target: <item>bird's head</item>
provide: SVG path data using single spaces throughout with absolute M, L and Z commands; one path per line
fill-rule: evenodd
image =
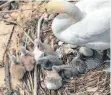
M 52 1 L 48 3 L 45 8 L 46 8 L 48 14 L 49 12 L 49 14 L 56 13 L 60 13 L 64 12 L 65 8 L 64 5 L 64 1 Z
M 44 58 L 39 58 L 38 63 L 39 65 L 40 63 L 41 67 L 47 70 L 51 70 L 53 63 L 51 63 L 49 59 L 46 58 L 48 57 L 42 57 Z
M 50 1 L 47 5 L 46 3 L 46 7 L 45 7 L 48 14 L 59 13 L 64 13 L 68 15 L 76 21 L 74 22 L 76 22 L 81 19 L 82 14 L 79 8 L 74 4 L 73 3 L 62 0 L 56 0 L 54 1 Z

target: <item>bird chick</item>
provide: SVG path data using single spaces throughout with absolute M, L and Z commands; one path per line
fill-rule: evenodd
M 28 50 L 27 51 L 25 47 L 21 47 L 20 52 L 21 50 L 21 58 L 20 56 L 21 61 L 24 65 L 26 70 L 30 72 L 31 71 L 34 69 L 35 61 L 34 56 L 32 56 Z
M 59 66 L 53 66 L 52 69 L 53 70 L 59 73 L 60 76 L 64 79 L 70 79 L 71 78 L 79 75 L 79 73 L 77 69 L 78 68 L 75 68 L 69 65 L 61 65 Z
M 51 90 L 55 90 L 59 89 L 62 85 L 62 77 L 55 71 L 50 71 L 48 72 L 47 73 L 47 74 L 45 78 L 45 81 L 44 81 L 47 88 Z
M 83 60 L 81 59 L 80 54 L 80 53 L 76 51 L 77 55 L 74 59 L 73 57 L 73 59 L 70 63 L 70 65 L 78 70 L 79 74 L 84 74 L 87 70 L 87 66 Z
M 81 74 L 84 74 L 87 70 L 87 65 L 84 63 L 85 62 L 80 59 L 80 55 L 81 54 L 77 53 L 77 56 L 71 61 L 69 65 L 63 65 L 57 66 L 53 66 L 52 69 L 53 70 L 57 71 L 63 79 L 67 79 L 78 76 Z
M 94 69 L 103 64 L 104 63 L 103 60 L 103 54 L 100 53 L 96 51 L 94 51 L 94 55 L 92 57 L 88 58 L 85 60 L 85 64 L 87 65 L 87 69 L 90 70 Z
M 34 52 L 33 50 L 34 57 L 36 61 L 36 64 L 39 58 L 43 53 L 44 52 L 40 50 L 38 46 L 38 42 L 37 44 L 38 40 L 39 39 L 35 39 L 34 42 Z
M 42 41 L 38 39 L 35 39 L 35 43 L 38 47 L 40 50 L 41 51 L 45 52 L 46 53 L 53 53 L 54 52 L 52 48 L 48 45 L 44 43 L 40 42 Z
M 34 41 L 34 45 L 35 47 L 33 52 L 35 60 L 36 60 L 36 64 L 37 63 L 40 56 L 45 52 L 45 53 L 49 53 L 53 54 L 54 51 L 52 49 L 49 45 L 42 43 L 40 39 L 40 35 L 41 31 L 40 32 L 41 28 L 41 24 L 43 19 L 45 15 L 44 13 L 39 20 L 38 23 L 37 36 L 37 37 Z
M 26 71 L 24 67 L 25 66 L 20 65 L 20 61 L 19 63 L 14 55 L 12 55 L 11 58 L 12 63 L 11 64 L 10 71 L 12 78 L 19 80 L 21 80 L 23 78 Z
M 48 54 L 47 53 L 43 53 L 43 55 L 39 58 L 38 63 L 39 65 L 40 63 L 41 67 L 47 70 L 51 70 L 52 68 L 52 66 L 56 66 L 61 65 L 63 64 L 62 60 L 60 60 L 57 56 Z

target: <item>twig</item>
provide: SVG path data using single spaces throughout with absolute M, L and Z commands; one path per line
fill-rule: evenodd
M 21 12 L 29 10 L 33 10 L 31 9 L 23 9 L 25 10 L 21 9 L 16 9 L 18 10 L 12 10 L 0 11 L 0 13 L 8 13 L 17 12 Z
M 10 93 L 11 91 L 11 85 L 10 76 L 9 65 L 9 61 L 8 63 L 9 59 L 9 58 L 7 54 L 6 53 L 4 57 L 5 69 L 5 85 L 7 89 L 7 93 Z
M 34 74 L 34 90 L 33 94 L 36 95 L 37 95 L 37 65 L 35 63 Z
M 15 26 L 16 25 L 14 25 L 11 33 L 7 43 L 6 48 L 3 55 L 2 63 L 4 66 L 4 58 L 8 48 L 12 37 L 14 32 Z
M 40 84 L 40 65 L 37 65 L 37 91 L 36 95 L 41 95 L 39 94 Z
M 40 84 L 41 90 L 45 93 L 43 94 L 47 95 L 47 93 Z
M 41 85 L 40 83 L 40 86 L 45 95 L 47 95 L 47 93 Z
M 28 39 L 29 37 L 29 39 L 34 45 L 34 42 L 30 37 L 21 26 L 16 20 L 16 23 L 19 27 L 25 34 Z
M 40 83 L 40 66 L 35 64 L 34 73 L 34 95 L 39 95 Z

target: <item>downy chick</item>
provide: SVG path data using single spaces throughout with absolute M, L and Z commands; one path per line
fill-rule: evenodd
M 79 76 L 80 74 L 84 74 L 86 72 L 87 68 L 87 65 L 84 63 L 85 62 L 80 59 L 80 56 L 77 52 L 77 56 L 73 59 L 69 65 L 63 65 L 57 66 L 53 66 L 52 69 L 57 71 L 63 79 L 70 79 L 68 78 Z
M 83 60 L 82 60 L 79 52 L 75 51 L 77 54 L 78 55 L 74 58 L 73 59 L 70 63 L 70 65 L 78 70 L 79 74 L 84 74 L 87 70 L 87 66 Z
M 77 68 L 74 68 L 69 65 L 61 65 L 59 66 L 53 66 L 52 69 L 53 70 L 59 73 L 60 76 L 64 79 L 69 79 L 73 77 L 78 76 L 79 72 L 78 72 Z
M 26 51 L 26 48 L 22 46 L 20 50 L 21 52 L 21 57 L 20 55 L 21 59 L 21 60 L 24 65 L 26 70 L 30 72 L 31 71 L 34 69 L 35 62 L 34 55 L 33 57 L 27 49 Z
M 35 47 L 33 52 L 35 60 L 36 60 L 36 63 L 38 63 L 38 60 L 43 53 L 45 53 L 52 54 L 53 56 L 54 52 L 53 49 L 48 45 L 44 43 L 42 43 L 40 39 L 40 35 L 41 31 L 40 32 L 41 28 L 42 20 L 43 20 L 45 15 L 43 14 L 39 20 L 38 23 L 37 35 L 37 39 L 34 40 L 34 45 Z
M 43 51 L 41 51 L 38 47 L 37 41 L 39 40 L 35 39 L 34 42 L 34 48 L 33 55 L 34 53 L 34 58 L 36 61 L 37 64 L 38 62 L 38 60 L 43 53 Z
M 14 55 L 11 56 L 11 62 L 12 60 L 11 64 L 10 71 L 12 78 L 16 79 L 17 80 L 21 80 L 23 78 L 26 71 L 24 67 L 25 66 L 20 65 L 20 61 L 19 63 Z
M 34 39 L 36 40 L 34 41 L 36 45 L 37 45 L 39 50 L 46 53 L 51 54 L 55 53 L 54 52 L 52 48 L 47 44 L 40 42 L 42 41 L 38 39 Z
M 102 54 L 96 51 L 94 51 L 94 55 L 92 57 L 88 58 L 85 60 L 85 64 L 87 65 L 87 69 L 90 70 L 95 68 L 103 64 L 104 62 L 103 61 L 103 57 L 102 59 L 103 55 Z
M 52 68 L 52 66 L 56 66 L 61 65 L 63 64 L 62 60 L 60 60 L 57 56 L 48 54 L 47 53 L 43 53 L 43 55 L 39 58 L 38 63 L 39 65 L 40 63 L 41 67 L 47 70 L 51 70 Z
M 62 77 L 55 71 L 49 71 L 49 73 L 48 71 L 44 81 L 47 88 L 51 90 L 55 90 L 59 89 L 62 85 Z

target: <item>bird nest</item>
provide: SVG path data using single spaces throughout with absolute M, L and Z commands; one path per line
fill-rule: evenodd
M 44 88 L 44 82 L 43 80 L 45 75 L 44 72 L 46 70 L 44 70 L 39 67 L 37 76 L 37 95 L 106 95 L 110 94 L 110 73 L 108 72 L 102 71 L 102 67 L 104 68 L 105 64 L 101 67 L 97 68 L 96 69 L 96 70 L 89 71 L 88 73 L 82 75 L 72 79 L 64 80 L 63 81 L 63 85 L 59 90 L 55 91 L 48 90 L 45 86 Z M 19 15 L 17 19 L 15 20 L 16 16 L 14 19 L 14 17 L 17 13 L 12 14 L 8 15 L 11 17 L 9 19 L 5 19 L 6 23 L 11 23 L 17 26 L 15 28 L 13 31 L 16 31 L 10 35 L 12 35 L 12 37 L 10 37 L 9 42 L 11 41 L 10 45 L 7 48 L 8 51 L 15 53 L 18 57 L 18 59 L 20 54 L 19 47 L 23 44 L 25 39 L 27 38 L 27 45 L 27 49 L 31 51 L 33 50 L 33 45 L 29 38 L 28 39 L 27 36 L 27 35 L 31 35 L 30 36 L 33 41 L 36 37 L 36 32 L 38 20 L 44 11 L 42 10 L 45 3 L 42 4 L 44 5 L 36 4 L 33 1 L 33 7 L 31 10 L 31 16 L 29 16 L 29 18 L 25 19 L 27 18 L 23 15 L 20 17 L 21 14 L 19 12 L 23 12 L 23 14 L 25 14 L 23 11 L 28 11 L 25 9 L 21 11 L 19 10 L 17 11 Z M 6 89 L 7 91 L 6 87 L 2 88 L 0 88 L 0 91 L 2 91 L 7 95 L 12 95 L 17 92 L 18 93 L 17 95 L 33 95 L 34 83 L 34 71 L 30 72 L 27 72 L 24 77 L 23 80 L 21 80 L 19 84 L 17 84 L 15 88 L 11 88 L 14 90 L 11 90 L 10 94 L 5 92 Z M 40 36 L 43 42 L 48 44 L 55 50 L 59 47 L 58 42 L 59 44 L 59 40 L 54 37 L 51 30 L 51 23 L 52 21 L 48 22 L 50 23 L 46 23 L 42 25 L 42 32 L 41 36 Z M 62 59 L 64 63 L 64 64 L 68 64 L 75 55 L 71 53 L 70 54 L 64 55 L 63 55 Z M 26 4 L 25 6 L 27 6 L 27 2 L 18 3 L 24 8 L 23 5 Z M 29 4 L 29 6 L 32 6 L 32 5 Z M 7 62 L 10 63 L 10 60 Z M 77 49 L 79 48 L 75 48 L 75 50 Z M 13 82 L 10 83 L 13 84 Z M 29 13 L 30 15 L 30 12 Z M 13 36 L 14 35 L 16 36 Z M 98 69 L 100 70 L 97 70 Z M 20 91 L 20 94 L 19 93 Z

